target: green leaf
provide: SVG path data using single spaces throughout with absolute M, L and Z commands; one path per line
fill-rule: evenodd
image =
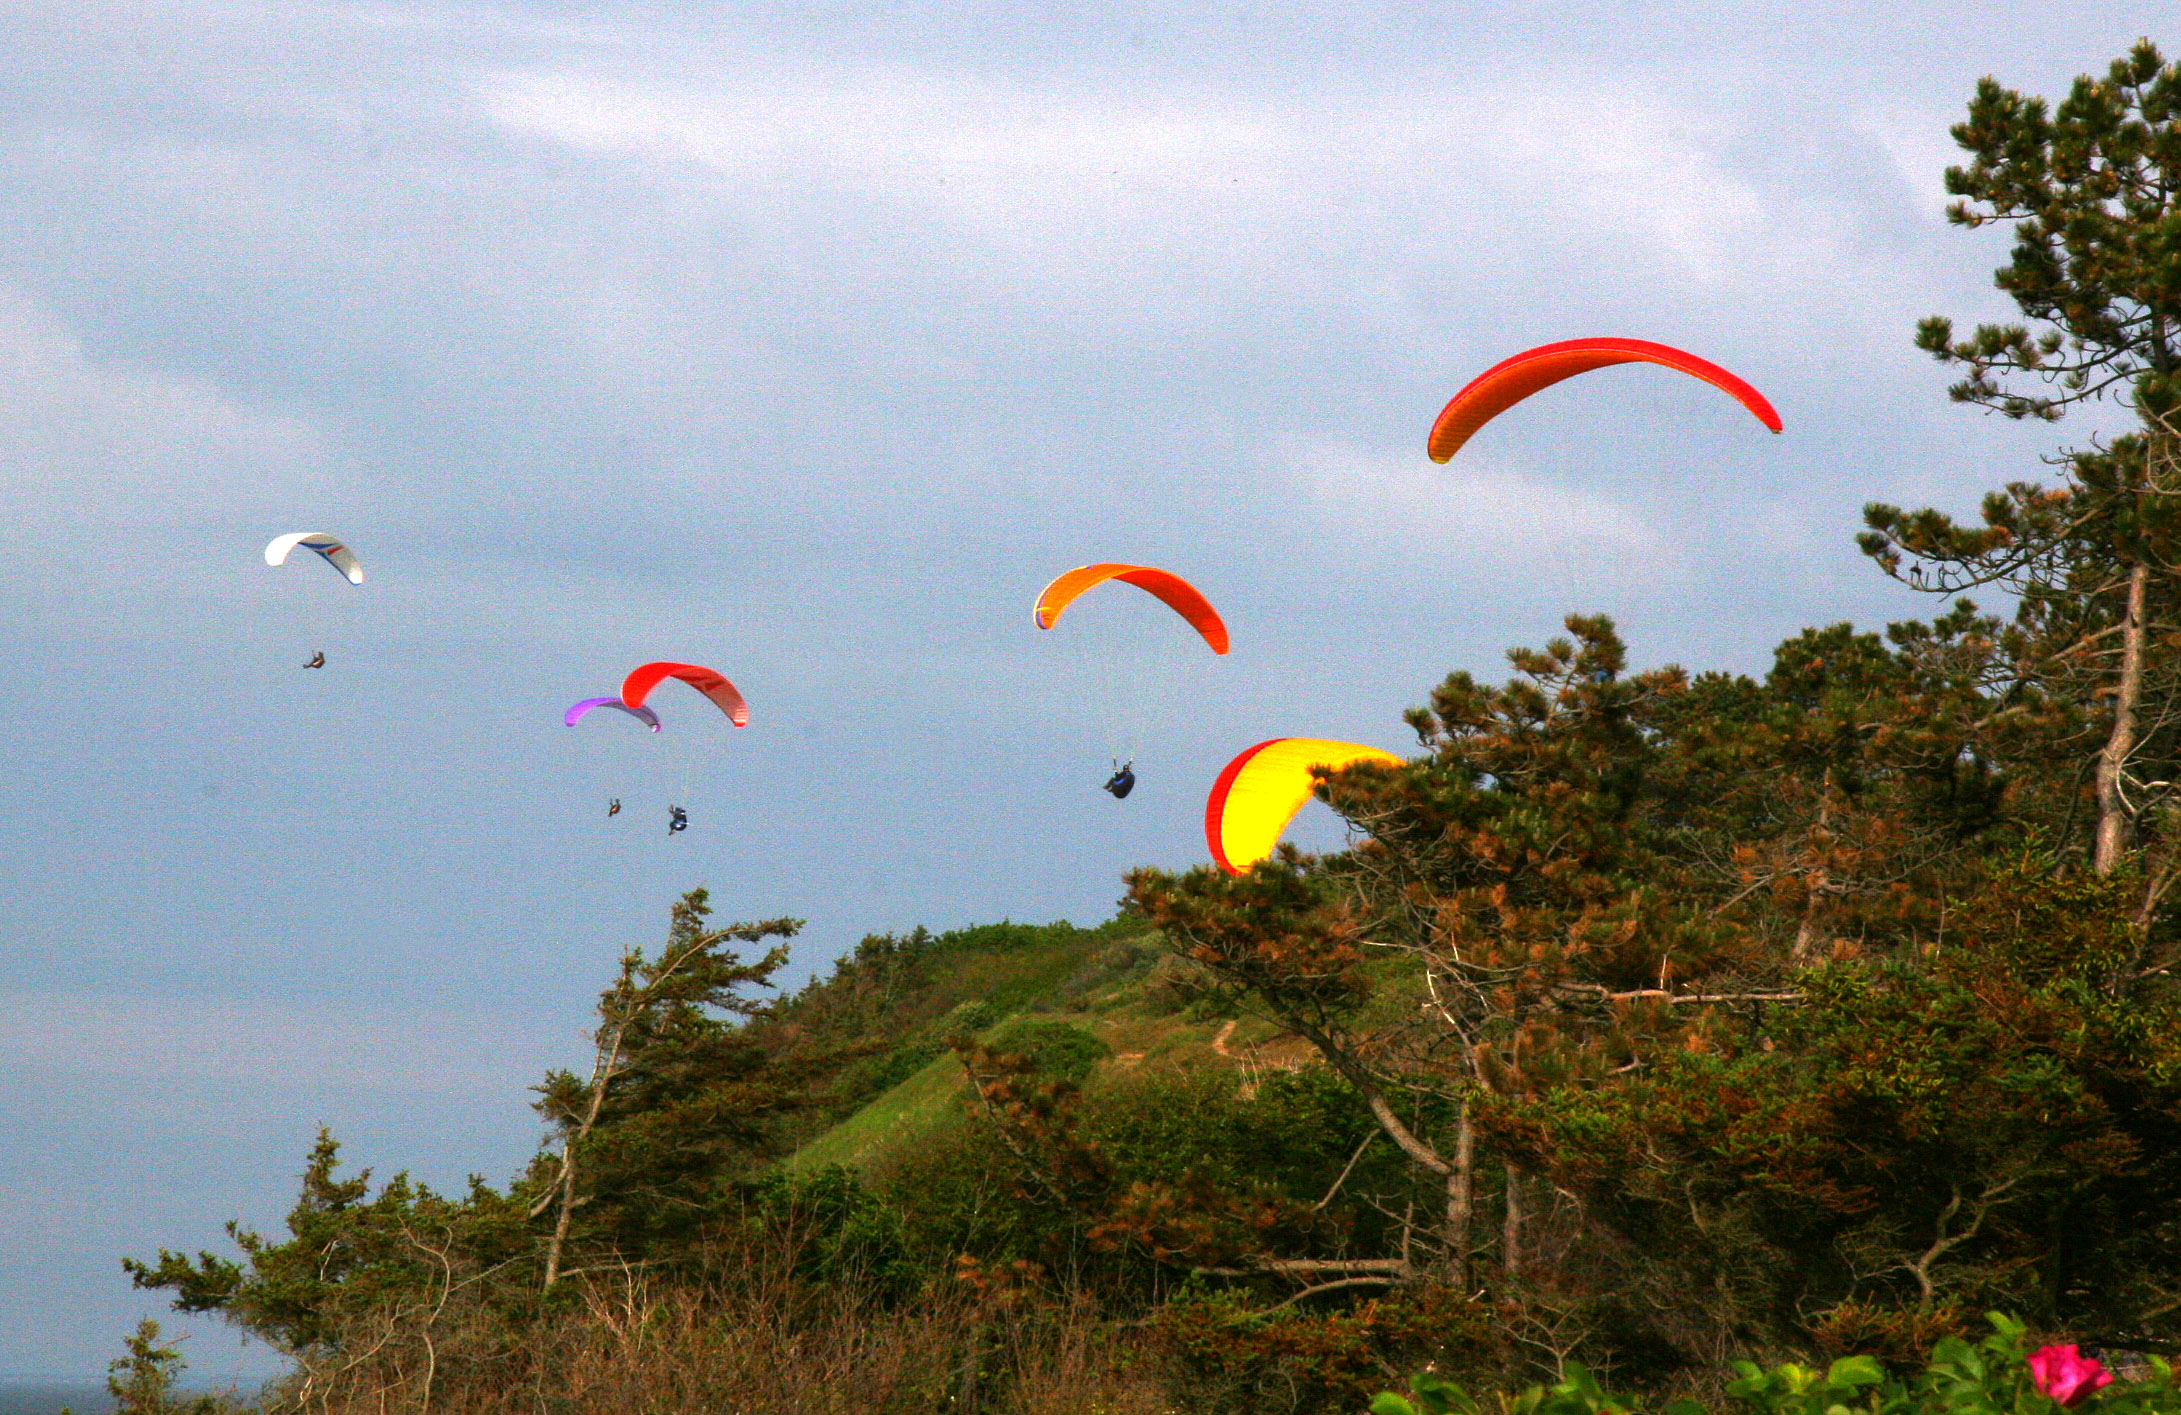
M 1464 1389 L 1456 1383 L 1432 1373 L 1424 1372 L 1411 1376 L 1409 1383 L 1423 1415 L 1475 1415 L 1476 1407 Z
M 1837 1359 L 1828 1370 L 1827 1379 L 1830 1384 L 1853 1387 L 1881 1383 L 1884 1378 L 1883 1367 L 1873 1358 L 1865 1354 Z
M 1588 1368 L 1579 1363 L 1571 1361 L 1565 1365 L 1563 1379 L 1555 1389 L 1579 1395 L 1592 1402 L 1606 1401 L 1607 1397 Z

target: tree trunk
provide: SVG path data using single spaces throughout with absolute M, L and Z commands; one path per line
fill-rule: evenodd
M 559 1191 L 555 1226 L 549 1243 L 542 1288 L 549 1291 L 557 1280 L 572 1219 L 575 1167 L 574 1138 L 564 1139 L 560 1173 L 556 1182 Z
M 1466 1292 L 1471 1286 L 1470 1256 L 1471 1250 L 1471 1230 L 1474 1204 L 1473 1185 L 1474 1137 L 1469 1100 L 1463 1099 L 1459 1113 L 1455 1161 L 1446 1174 L 1447 1207 L 1445 1233 L 1448 1266 L 1457 1287 Z
M 2138 560 L 2129 573 L 2126 614 L 2122 626 L 2122 662 L 2114 700 L 2114 721 L 2097 767 L 2096 790 L 2099 815 L 2095 841 L 2094 868 L 2099 875 L 2110 874 L 2124 859 L 2128 841 L 2129 812 L 2121 784 L 2128 760 L 2136 745 L 2145 649 L 2145 625 L 2149 564 Z
M 1501 1252 L 1503 1276 L 1511 1283 L 1519 1279 L 1521 1271 L 1520 1247 L 1522 1222 L 1521 1172 L 1510 1162 L 1504 1166 L 1505 1195 Z
M 1446 1199 L 1444 1226 L 1447 1268 L 1457 1286 L 1467 1289 L 1470 1282 L 1471 1222 L 1474 1208 L 1473 1189 L 1474 1136 L 1469 1100 L 1463 1100 L 1459 1114 L 1455 1153 L 1451 1162 L 1405 1125 L 1363 1065 L 1326 1033 L 1300 1021 L 1290 1021 L 1291 1029 L 1314 1047 L 1332 1069 L 1355 1088 L 1382 1129 L 1411 1160 L 1443 1180 Z
M 600 1114 L 607 1087 L 614 1078 L 626 1026 L 625 1020 L 615 1019 L 609 1023 L 612 1037 L 610 1045 L 601 1043 L 598 1048 L 586 1111 L 576 1131 L 564 1139 L 560 1171 L 555 1184 L 558 1192 L 555 1226 L 548 1248 L 542 1289 L 549 1291 L 559 1275 L 576 1200 L 577 1150 L 592 1131 Z
M 955 1408 L 963 1415 L 974 1415 L 979 1408 L 979 1377 L 983 1352 L 983 1327 L 973 1323 L 970 1332 L 967 1357 L 961 1370 Z
M 1792 948 L 1791 959 L 1798 964 L 1810 963 L 1820 944 L 1822 903 L 1829 881 L 1826 852 L 1831 844 L 1831 809 L 1833 789 L 1832 769 L 1828 767 L 1823 774 L 1817 825 L 1810 838 L 1811 867 L 1807 879 L 1808 892 Z

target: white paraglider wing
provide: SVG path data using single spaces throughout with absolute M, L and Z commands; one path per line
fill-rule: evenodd
M 300 546 L 316 552 L 352 584 L 361 586 L 364 576 L 360 561 L 348 547 L 334 535 L 322 532 L 300 532 L 280 535 L 267 544 L 264 554 L 267 566 L 281 566 L 293 548 Z

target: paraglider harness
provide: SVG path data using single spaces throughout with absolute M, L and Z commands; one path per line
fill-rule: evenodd
M 677 805 L 673 805 L 669 807 L 670 816 L 669 834 L 680 833 L 688 828 L 688 821 L 687 814 L 684 809 Z
M 323 650 L 315 651 L 311 660 L 302 665 L 305 669 L 320 669 L 324 667 L 326 660 Z
M 619 797 L 610 798 L 607 814 L 608 818 L 618 815 L 623 807 Z
M 1102 789 L 1110 793 L 1117 799 L 1125 799 L 1133 789 L 1135 780 L 1131 762 L 1117 764 L 1112 776 L 1104 783 Z

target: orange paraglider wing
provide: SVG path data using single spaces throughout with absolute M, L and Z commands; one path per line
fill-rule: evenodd
M 660 661 L 645 664 L 632 671 L 625 679 L 621 691 L 621 703 L 630 710 L 640 709 L 650 691 L 666 678 L 671 677 L 687 683 L 717 705 L 736 728 L 747 726 L 748 712 L 746 701 L 732 683 L 716 671 L 699 665 Z
M 1649 341 L 1617 338 L 1587 338 L 1548 344 L 1520 353 L 1491 367 L 1468 384 L 1444 407 L 1433 425 L 1427 447 L 1432 461 L 1446 463 L 1486 422 L 1539 390 L 1578 374 L 1618 363 L 1647 362 L 1678 370 L 1725 391 L 1775 434 L 1782 430 L 1782 421 L 1767 399 L 1751 385 L 1714 363 L 1670 346 Z
M 1339 770 L 1363 761 L 1400 765 L 1399 757 L 1366 745 L 1319 739 L 1283 738 L 1264 741 L 1241 752 L 1220 773 L 1206 802 L 1205 834 L 1213 861 L 1227 874 L 1240 874 L 1269 855 L 1289 822 L 1310 798 L 1316 783 L 1313 765 Z
M 1165 569 L 1116 563 L 1101 563 L 1071 569 L 1050 582 L 1039 595 L 1033 615 L 1039 629 L 1050 629 L 1070 603 L 1089 589 L 1108 580 L 1120 580 L 1144 589 L 1169 606 L 1198 631 L 1216 654 L 1225 654 L 1229 647 L 1228 631 L 1215 609 L 1194 586 Z

